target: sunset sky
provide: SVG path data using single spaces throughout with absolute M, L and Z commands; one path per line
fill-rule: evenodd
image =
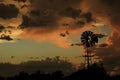
M 71 44 L 78 43 L 80 43 L 80 36 L 84 31 L 89 30 L 93 32 L 100 35 L 98 35 L 99 39 L 99 44 L 98 42 L 97 47 L 94 48 L 94 53 L 101 58 L 101 59 L 106 66 L 111 68 L 114 70 L 119 70 L 120 68 L 120 61 L 119 63 L 120 57 L 120 26 L 120 11 L 119 0 L 0 0 L 0 32 L 1 30 L 0 35 L 3 34 L 10 35 L 10 37 L 14 39 L 10 41 L 4 40 L 0 40 L 0 62 L 4 62 L 19 63 L 25 61 L 34 60 L 38 60 L 42 59 L 46 57 L 51 57 L 60 56 L 64 59 L 65 57 L 72 62 L 76 64 L 77 64 L 83 61 L 83 58 L 75 58 L 84 54 L 84 48 L 81 46 L 71 46 Z M 62 33 L 67 35 L 64 37 L 60 35 Z M 64 32 L 68 31 L 70 35 L 68 35 Z

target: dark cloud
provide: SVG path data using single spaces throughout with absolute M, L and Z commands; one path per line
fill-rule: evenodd
M 69 7 L 59 13 L 61 15 L 67 17 L 73 17 L 71 18 L 75 19 L 80 16 L 81 12 L 81 10 L 79 9 L 75 9 L 71 7 Z
M 3 2 L 5 0 L 0 0 L 0 2 Z
M 104 34 L 103 34 L 97 34 L 95 35 L 99 38 L 103 38 L 108 36 Z
M 1 34 L 0 35 L 0 40 L 5 40 L 9 41 L 13 40 L 13 37 L 12 39 L 10 35 L 6 35 L 6 32 L 8 34 L 12 34 L 12 31 L 10 30 L 6 30 L 9 29 L 13 29 L 13 27 L 11 26 L 5 27 L 2 25 L 0 25 L 0 33 L 3 33 Z
M 111 71 L 117 66 L 119 66 L 120 67 L 119 63 L 120 65 L 119 59 L 120 61 L 119 57 L 120 57 L 119 51 L 115 51 L 117 50 L 113 47 L 112 46 L 106 47 L 102 48 L 104 47 L 98 48 L 96 50 L 97 57 L 98 56 L 101 58 L 104 65 L 108 72 L 109 71 L 110 72 Z
M 59 15 L 63 17 L 67 17 L 72 18 L 76 20 L 74 24 L 78 26 L 82 26 L 85 24 L 92 22 L 94 20 L 92 16 L 92 13 L 90 12 L 81 12 L 83 11 L 79 8 L 67 7 L 69 8 L 66 8 L 60 12 L 59 11 Z M 79 28 L 81 27 L 77 27 Z
M 28 14 L 23 16 L 23 20 L 20 26 L 20 28 L 27 28 L 29 27 L 36 28 L 34 27 L 45 28 L 47 33 L 47 30 L 51 31 L 55 30 L 59 28 L 61 24 L 58 23 L 64 18 L 64 20 L 67 16 L 67 18 L 71 18 L 74 19 L 74 23 L 73 21 L 72 24 L 73 25 L 75 26 L 70 26 L 68 27 L 72 29 L 82 28 L 80 27 L 92 21 L 93 21 L 92 14 L 91 12 L 82 12 L 79 6 L 82 0 L 56 0 L 58 1 L 54 0 L 50 1 L 51 0 L 34 0 L 36 1 L 30 0 L 31 3 Z
M 10 35 L 1 34 L 0 37 L 1 40 L 5 40 L 10 41 L 14 39 L 10 37 Z
M 5 27 L 1 25 L 0 26 L 0 33 L 4 31 Z
M 56 11 L 59 11 L 71 6 L 74 7 L 80 6 L 79 5 L 82 0 L 30 0 L 30 1 L 32 5 L 33 8 L 34 6 L 34 9 L 52 9 Z
M 82 26 L 86 23 L 85 22 L 80 20 L 78 20 L 75 24 Z
M 8 26 L 6 28 L 10 29 L 14 29 L 16 28 L 12 26 Z
M 43 21 L 39 22 L 37 21 L 36 23 L 36 20 L 32 20 L 32 18 L 28 17 L 30 16 L 24 15 L 21 17 L 23 18 L 22 25 L 21 23 L 20 28 L 25 29 L 23 28 L 33 27 L 37 27 L 44 26 L 48 23 Z
M 31 17 L 32 15 L 35 16 L 39 16 L 40 15 L 40 11 L 38 10 L 32 10 L 30 13 Z M 44 13 L 44 15 L 45 15 L 45 14 Z
M 109 18 L 111 23 L 114 25 L 120 25 L 120 20 L 119 19 L 120 18 L 120 14 L 119 13 L 120 13 L 120 9 L 119 8 L 120 8 L 119 2 L 120 3 L 120 0 L 101 0 L 102 3 L 107 8 L 106 10 L 107 10 L 104 14 L 106 13 L 106 15 L 108 15 L 109 20 Z M 108 12 L 107 12 L 108 11 Z
M 23 20 L 21 26 L 20 24 L 21 28 L 24 28 L 24 26 L 27 27 L 30 25 L 30 18 L 27 18 L 29 17 L 24 15 L 22 16 Z
M 111 27 L 117 31 L 119 32 L 120 28 L 119 25 L 120 27 L 120 22 L 119 17 L 120 19 L 120 13 L 119 15 L 120 11 L 119 7 L 120 8 L 119 2 L 120 4 L 120 0 L 88 0 L 90 1 L 86 0 L 84 3 L 85 6 L 89 8 L 87 9 L 92 12 L 95 17 L 101 18 L 109 22 L 110 25 L 113 25 Z
M 0 17 L 4 19 L 9 19 L 17 17 L 18 13 L 19 13 L 19 11 L 14 4 L 10 4 L 6 5 L 4 4 L 0 4 Z
M 25 15 L 23 15 L 23 20 L 21 26 L 20 24 L 21 28 L 34 27 L 47 28 L 45 29 L 49 28 L 54 29 L 56 24 L 57 19 L 57 15 L 56 17 L 55 14 L 51 12 L 47 14 L 44 13 L 44 10 L 43 12 L 41 11 L 33 11 L 30 13 L 30 17 Z M 35 17 L 32 17 L 33 16 Z M 49 27 L 48 28 L 48 26 L 49 26 Z
M 86 23 L 87 21 L 88 23 L 92 21 L 93 21 L 92 14 L 91 12 L 86 12 L 88 13 L 84 13 L 82 16 L 86 19 Z
M 106 43 L 101 43 L 103 44 L 99 44 L 99 47 L 103 47 L 102 48 L 110 46 Z
M 15 1 L 22 2 L 26 2 L 28 0 L 13 0 Z
M 99 55 L 101 59 L 102 57 L 103 63 L 106 67 L 106 68 L 108 71 L 112 71 L 115 67 L 120 67 L 120 44 L 119 46 L 120 42 L 119 39 L 120 41 L 120 37 L 118 33 L 114 32 L 114 34 L 113 32 L 111 36 L 109 36 L 107 43 L 108 44 L 104 43 L 106 44 L 101 44 L 100 47 L 99 47 L 94 50 L 96 50 L 96 54 L 98 57 Z

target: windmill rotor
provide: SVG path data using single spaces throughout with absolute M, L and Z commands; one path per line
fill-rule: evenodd
M 95 46 L 95 43 L 98 43 L 98 38 L 93 32 L 89 31 L 86 31 L 82 33 L 81 38 L 81 43 L 87 48 Z

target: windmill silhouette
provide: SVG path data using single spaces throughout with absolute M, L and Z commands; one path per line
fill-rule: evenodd
M 91 49 L 94 45 L 95 46 L 96 43 L 98 43 L 98 38 L 93 32 L 89 31 L 86 31 L 81 34 L 81 39 L 80 37 L 81 41 L 81 42 L 85 49 L 85 53 L 86 52 L 84 56 L 82 56 L 86 59 L 85 60 L 84 62 L 86 63 L 84 63 L 88 70 L 89 68 L 89 67 L 92 63 L 92 59 L 90 58 L 95 57 L 91 55 Z

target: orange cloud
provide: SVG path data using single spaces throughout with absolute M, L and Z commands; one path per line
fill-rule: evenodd
M 25 29 L 21 35 L 19 35 L 25 38 L 32 39 L 39 42 L 48 42 L 58 45 L 59 47 L 66 48 L 70 46 L 71 42 L 70 38 L 69 40 L 68 37 L 69 36 L 63 37 L 62 36 L 61 38 L 60 33 L 64 31 L 60 30 L 56 30 L 55 32 L 48 32 L 47 34 L 45 29 L 37 28 L 33 28 L 31 29 Z

